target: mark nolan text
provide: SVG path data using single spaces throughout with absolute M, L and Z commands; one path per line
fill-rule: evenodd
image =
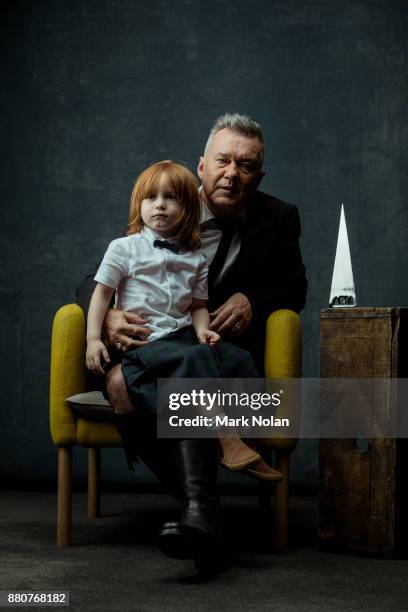
M 232 418 L 225 415 L 221 416 L 217 415 L 215 418 L 215 425 L 218 426 L 239 427 L 253 425 L 251 426 L 285 427 L 289 427 L 289 418 L 276 418 L 272 415 L 267 417 L 259 415 L 253 415 L 250 417 L 241 416 L 241 417 Z

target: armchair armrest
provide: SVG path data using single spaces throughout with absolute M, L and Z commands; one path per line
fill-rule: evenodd
M 302 340 L 300 316 L 293 311 L 286 309 L 281 309 L 272 313 L 267 320 L 266 329 L 265 358 L 265 372 L 266 378 L 282 379 L 289 378 L 300 378 L 301 374 Z M 263 445 L 278 449 L 293 450 L 297 442 L 296 438 L 271 437 L 263 440 Z M 289 416 L 295 419 L 299 417 L 299 405 L 295 397 L 289 410 Z M 285 413 L 281 416 L 288 416 L 288 403 L 285 401 Z M 276 417 L 280 416 L 279 407 L 276 412 Z
M 55 315 L 52 331 L 50 386 L 50 414 L 51 436 L 55 445 L 66 446 L 77 442 L 77 431 L 76 420 L 66 402 L 66 398 L 74 394 L 84 392 L 86 387 L 85 344 L 85 318 L 82 310 L 77 304 L 69 304 L 60 308 Z
M 272 313 L 269 317 L 266 324 L 265 363 L 265 373 L 267 378 L 299 378 L 301 375 L 301 359 L 302 339 L 300 318 L 298 314 L 293 311 L 286 309 L 281 309 Z

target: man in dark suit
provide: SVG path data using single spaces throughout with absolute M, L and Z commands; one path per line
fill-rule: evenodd
M 307 284 L 299 246 L 300 224 L 297 208 L 257 190 L 264 174 L 262 169 L 264 148 L 263 135 L 258 124 L 246 116 L 226 114 L 219 118 L 212 129 L 198 167 L 198 174 L 201 180 L 202 221 L 201 226 L 202 247 L 209 264 L 209 306 L 211 318 L 211 328 L 250 350 L 262 373 L 265 325 L 268 314 L 279 308 L 288 308 L 299 312 L 305 304 Z M 119 431 L 131 441 L 133 436 L 135 451 L 149 465 L 162 481 L 169 483 L 176 481 L 184 507 L 181 521 L 164 525 L 158 540 L 163 551 L 171 557 L 194 558 L 198 568 L 207 572 L 214 567 L 219 538 L 216 495 L 217 447 L 215 440 L 182 440 L 171 446 L 168 441 L 156 440 L 155 424 L 141 420 L 129 401 L 122 377 L 116 378 L 108 373 L 106 384 L 110 396 L 118 408 Z M 147 321 L 136 315 L 110 310 L 106 317 L 104 329 L 108 342 L 120 351 L 143 345 L 150 331 L 145 327 Z M 83 283 L 79 291 L 78 300 L 85 308 L 89 302 L 91 284 Z
M 260 366 L 265 321 L 268 315 L 278 308 L 288 308 L 299 312 L 305 305 L 307 284 L 299 246 L 300 224 L 297 208 L 257 190 L 263 176 L 263 138 L 260 126 L 246 116 L 226 114 L 218 119 L 213 128 L 198 166 L 198 174 L 202 181 L 200 190 L 203 209 L 201 228 L 202 246 L 210 266 L 209 301 L 213 329 L 236 338 L 238 343 L 250 347 Z M 146 321 L 131 313 L 108 311 L 104 328 L 108 341 L 122 350 L 141 346 L 150 332 L 144 325 Z M 217 272 L 211 274 L 217 249 L 220 245 L 221 237 L 228 231 L 232 232 L 227 250 Z M 88 304 L 93 285 L 89 281 L 79 294 L 80 305 Z M 108 386 L 115 387 L 114 383 L 108 380 Z

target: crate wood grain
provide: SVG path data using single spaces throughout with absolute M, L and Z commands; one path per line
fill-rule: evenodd
M 319 446 L 319 540 L 321 548 L 343 552 L 352 552 L 390 558 L 407 555 L 408 487 L 408 462 L 407 439 L 373 438 L 365 441 L 365 446 L 354 439 L 321 439 Z M 320 374 L 322 378 L 381 378 L 408 377 L 408 308 L 373 308 L 355 308 L 325 309 L 321 311 L 321 348 Z M 386 400 L 381 408 L 387 413 L 389 406 Z

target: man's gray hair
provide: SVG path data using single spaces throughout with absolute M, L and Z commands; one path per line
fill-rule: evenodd
M 261 162 L 263 162 L 264 150 L 264 139 L 260 125 L 249 117 L 245 115 L 241 115 L 237 113 L 229 114 L 231 113 L 226 113 L 219 117 L 218 117 L 211 130 L 204 151 L 204 156 L 206 155 L 211 144 L 215 134 L 224 129 L 229 129 L 251 138 L 256 138 L 262 143 L 261 156 Z

